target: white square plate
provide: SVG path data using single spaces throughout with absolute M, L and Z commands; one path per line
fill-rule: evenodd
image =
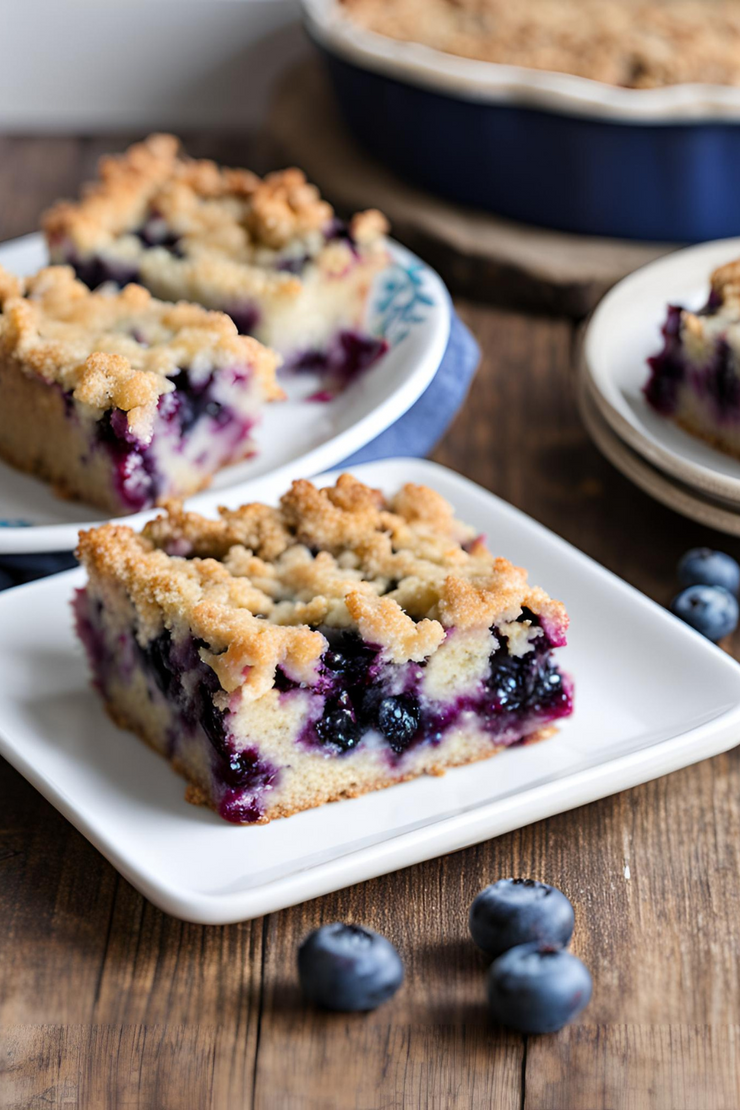
M 552 740 L 503 752 L 490 760 L 300 814 L 259 827 L 237 827 L 183 801 L 184 785 L 163 760 L 133 736 L 114 728 L 89 684 L 86 664 L 72 630 L 69 602 L 84 573 L 75 571 L 0 594 L 0 751 L 144 894 L 168 913 L 202 923 L 226 923 L 255 916 L 457 849 L 645 781 L 730 748 L 740 740 L 740 667 L 719 649 L 574 548 L 515 509 L 458 475 L 426 461 L 400 458 L 355 468 L 362 480 L 391 492 L 406 480 L 431 484 L 453 503 L 459 516 L 487 535 L 491 549 L 529 568 L 531 580 L 565 602 L 571 614 L 570 645 L 558 654 L 576 682 L 576 711 Z

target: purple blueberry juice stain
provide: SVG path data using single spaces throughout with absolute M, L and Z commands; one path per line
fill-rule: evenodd
M 715 419 L 718 423 L 740 420 L 740 383 L 730 347 L 725 338 L 720 335 L 706 364 L 700 367 L 687 366 L 681 342 L 681 307 L 670 306 L 662 332 L 665 342 L 662 350 L 656 355 L 647 359 L 652 374 L 644 389 L 645 398 L 655 411 L 664 416 L 672 416 L 677 410 L 679 386 L 687 384 L 698 398 L 711 404 Z M 706 307 L 698 315 L 710 316 L 715 314 L 718 304 L 713 293 Z
M 241 447 L 249 440 L 255 421 L 240 415 L 236 410 L 215 398 L 216 375 L 212 373 L 199 381 L 193 381 L 186 370 L 180 370 L 171 380 L 175 388 L 159 398 L 153 442 L 145 445 L 130 428 L 127 413 L 119 409 L 108 409 L 96 425 L 96 444 L 108 453 L 113 471 L 113 482 L 124 512 L 137 512 L 154 505 L 165 489 L 165 477 L 158 467 L 154 445 L 157 436 L 163 429 L 172 428 L 177 437 L 175 449 L 181 453 L 186 452 L 190 435 L 202 420 L 210 420 L 210 433 L 220 437 L 212 442 L 221 449 L 216 459 L 207 450 L 194 460 L 195 464 L 211 470 L 216 465 L 223 465 L 245 455 Z M 249 380 L 249 369 L 234 368 L 231 372 L 222 372 L 231 386 Z M 65 408 L 72 419 L 76 415 L 71 396 L 65 394 Z
M 338 333 L 326 349 L 311 348 L 292 356 L 285 364 L 286 371 L 296 373 L 307 372 L 320 374 L 324 380 L 321 388 L 306 399 L 310 401 L 326 402 L 333 399 L 380 359 L 390 349 L 387 340 L 351 330 L 345 330 Z
M 726 340 L 722 337 L 715 347 L 715 358 L 704 376 L 703 389 L 712 400 L 717 421 L 736 420 L 740 412 L 740 382 L 733 364 L 732 352 Z
M 326 242 L 343 241 L 347 243 L 355 257 L 359 257 L 359 253 L 355 239 L 352 235 L 348 224 L 338 217 L 334 216 L 324 229 L 324 235 Z
M 288 273 L 295 275 L 301 275 L 311 258 L 306 254 L 297 257 L 287 258 L 278 261 L 275 267 L 277 271 Z
M 253 335 L 261 320 L 261 315 L 258 308 L 254 305 L 247 303 L 241 305 L 236 305 L 230 308 L 224 310 L 231 318 L 240 334 L 247 335 Z
M 261 758 L 257 747 L 236 748 L 228 729 L 228 714 L 214 705 L 214 695 L 222 690 L 217 676 L 200 657 L 199 648 L 207 645 L 191 636 L 175 641 L 166 629 L 142 648 L 133 635 L 122 632 L 115 633 L 114 647 L 102 623 L 103 605 L 84 588 L 76 592 L 72 605 L 77 633 L 88 655 L 95 685 L 104 694 L 111 679 L 125 677 L 121 667 L 121 651 L 126 662 L 125 667 L 131 681 L 138 666 L 150 685 L 150 691 L 159 692 L 166 701 L 172 718 L 166 733 L 167 754 L 176 754 L 182 735 L 194 735 L 200 729 L 210 743 L 212 751 L 212 773 L 218 788 L 220 815 L 229 822 L 246 823 L 258 821 L 263 813 L 262 796 L 279 781 L 279 769 Z
M 147 248 L 162 247 L 175 257 L 184 257 L 180 244 L 180 236 L 169 228 L 160 213 L 151 210 L 145 223 L 134 233 Z
M 321 388 L 310 394 L 305 400 L 314 403 L 326 403 L 332 401 L 385 354 L 389 346 L 386 340 L 347 331 L 340 333 L 327 350 L 311 349 L 291 358 L 286 365 L 286 372 L 308 372 L 321 375 L 324 383 Z
M 76 589 L 72 604 L 76 632 L 86 651 L 93 675 L 93 683 L 100 692 L 104 694 L 110 676 L 113 661 L 101 621 L 103 608 L 101 602 L 93 599 L 85 588 Z
M 111 462 L 115 489 L 125 511 L 135 512 L 153 505 L 159 492 L 159 482 L 151 450 L 139 442 L 129 428 L 127 413 L 118 409 L 110 409 L 105 412 L 96 427 L 96 443 L 108 453 Z
M 653 409 L 661 415 L 670 416 L 676 409 L 678 388 L 685 378 L 685 365 L 680 338 L 682 307 L 671 305 L 668 309 L 667 317 L 662 329 L 664 344 L 662 351 L 647 360 L 651 373 L 650 379 L 644 388 L 645 397 Z
M 138 281 L 140 271 L 136 265 L 103 258 L 96 255 L 82 259 L 72 250 L 66 257 L 67 264 L 72 266 L 77 278 L 92 290 L 103 284 L 110 282 L 121 288 L 130 283 Z
M 722 292 L 712 288 L 706 305 L 697 312 L 697 316 L 709 316 L 716 315 L 723 303 Z
M 279 777 L 279 769 L 261 758 L 256 748 L 236 749 L 228 729 L 228 714 L 215 705 L 213 698 L 221 689 L 217 676 L 200 657 L 198 649 L 207 645 L 190 637 L 176 642 L 166 630 L 140 650 L 144 665 L 182 723 L 183 728 L 191 732 L 200 728 L 211 744 L 213 777 L 220 787 L 219 813 L 226 820 L 237 823 L 247 823 L 259 820 L 263 811 L 260 801 L 261 796 L 275 785 Z M 189 682 L 182 682 L 187 673 Z
M 316 696 L 316 717 L 305 726 L 298 743 L 309 748 L 324 748 L 337 756 L 356 748 L 368 731 L 379 733 L 387 745 L 390 762 L 395 762 L 410 748 L 422 744 L 441 744 L 448 730 L 469 715 L 491 735 L 491 740 L 506 745 L 521 739 L 523 726 L 529 729 L 570 715 L 573 705 L 571 681 L 560 672 L 550 655 L 553 643 L 546 634 L 535 639 L 531 650 L 522 656 L 510 656 L 505 636 L 497 636 L 500 646 L 492 653 L 490 675 L 475 694 L 462 696 L 445 704 L 429 702 L 421 692 L 424 663 L 399 668 L 382 664 L 379 649 L 366 645 L 356 633 L 346 631 L 338 637 L 335 631 L 322 629 L 332 644 L 323 656 L 318 683 L 306 689 Z M 278 670 L 276 687 L 287 695 L 301 687 Z M 520 619 L 537 621 L 537 617 L 525 610 Z

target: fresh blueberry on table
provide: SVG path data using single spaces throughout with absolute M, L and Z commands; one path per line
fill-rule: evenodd
M 690 549 L 680 560 L 678 566 L 678 579 L 681 586 L 686 587 L 694 585 L 721 586 L 736 596 L 740 589 L 740 564 L 728 554 L 705 547 Z
M 734 631 L 738 623 L 739 610 L 737 598 L 726 589 L 720 586 L 692 585 L 680 592 L 671 602 L 670 609 L 677 616 L 710 640 L 717 642 Z
M 314 1003 L 325 1008 L 340 1011 L 365 1011 L 374 1009 L 394 995 L 401 985 L 404 977 L 403 964 L 395 947 L 384 937 L 364 927 L 336 922 L 322 926 L 308 935 L 299 948 L 298 957 L 298 969 L 301 986 L 306 997 Z
M 512 948 L 493 962 L 488 974 L 488 997 L 490 1013 L 495 1022 L 521 1032 L 530 1034 L 551 1033 L 561 1029 L 586 1007 L 592 995 L 592 981 L 588 970 L 578 958 L 561 948 L 535 942 Z
M 470 906 L 469 926 L 472 937 L 476 944 L 493 958 L 518 945 L 533 941 L 540 941 L 555 945 L 567 945 L 572 935 L 574 924 L 574 909 L 567 897 L 558 889 L 536 880 L 507 878 L 500 880 L 481 891 Z

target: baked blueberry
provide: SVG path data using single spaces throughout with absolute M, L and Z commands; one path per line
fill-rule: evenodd
M 380 703 L 378 710 L 378 722 L 380 729 L 386 737 L 393 751 L 399 754 L 405 751 L 418 728 L 420 720 L 420 711 L 418 702 L 413 696 L 407 695 L 385 697 Z
M 534 942 L 512 948 L 492 963 L 488 976 L 488 997 L 490 1014 L 497 1023 L 525 1033 L 550 1033 L 559 1030 L 585 1008 L 591 998 L 592 984 L 590 973 L 579 959 L 564 949 L 549 945 Z
M 644 387 L 645 400 L 657 414 L 676 423 L 686 432 L 710 443 L 712 447 L 736 458 L 740 457 L 740 370 L 738 356 L 740 347 L 737 330 L 737 281 L 738 263 L 737 259 L 721 266 L 710 275 L 708 298 L 703 308 L 693 311 L 678 305 L 669 305 L 662 329 L 663 348 L 648 360 L 649 378 Z M 691 578 L 681 584 L 725 584 L 723 579 L 718 581 Z
M 740 566 L 736 560 L 726 553 L 703 547 L 689 550 L 680 560 L 678 566 L 678 579 L 681 586 L 701 585 L 720 586 L 737 596 L 740 586 Z
M 670 609 L 677 616 L 710 640 L 717 642 L 734 631 L 738 623 L 739 610 L 737 598 L 722 586 L 692 585 L 680 592 L 671 602 Z
M 532 879 L 501 879 L 481 891 L 470 906 L 469 926 L 473 941 L 494 959 L 515 946 L 534 941 L 539 941 L 559 946 L 569 944 L 574 925 L 574 909 L 567 897 L 556 888 Z
M 325 1008 L 340 1011 L 365 1011 L 374 1009 L 394 995 L 402 983 L 404 976 L 403 964 L 394 946 L 384 937 L 360 926 L 337 922 L 325 925 L 310 933 L 300 946 L 298 954 L 298 971 L 302 990 L 310 1001 Z

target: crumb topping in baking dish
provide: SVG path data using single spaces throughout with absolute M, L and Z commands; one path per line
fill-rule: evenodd
M 650 88 L 689 83 L 740 86 L 740 4 L 735 0 L 530 0 L 525 4 L 512 4 L 505 0 L 340 0 L 347 12 L 366 29 L 403 41 L 415 42 L 452 54 L 482 61 L 566 73 L 626 88 Z

